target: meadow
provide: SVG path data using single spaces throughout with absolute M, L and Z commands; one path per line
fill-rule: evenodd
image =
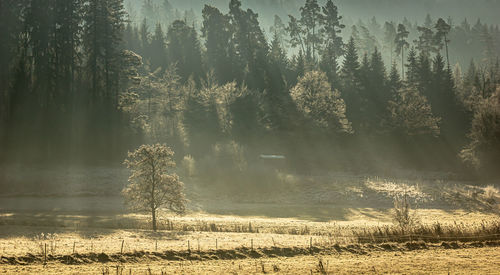
M 259 274 L 272 273 L 325 274 L 382 273 L 493 274 L 499 269 L 500 224 L 498 213 L 499 192 L 493 183 L 474 184 L 459 181 L 409 177 L 405 179 L 340 175 L 324 177 L 305 176 L 301 178 L 288 175 L 283 180 L 291 191 L 276 190 L 258 198 L 253 198 L 251 192 L 237 197 L 220 192 L 210 193 L 210 187 L 200 184 L 191 184 L 186 193 L 191 200 L 189 213 L 183 217 L 161 212 L 158 232 L 150 231 L 150 216 L 131 212 L 124 208 L 120 197 L 89 194 L 69 198 L 63 194 L 48 194 L 36 196 L 5 195 L 0 202 L 0 270 L 5 273 L 109 274 Z M 394 222 L 393 198 L 402 192 L 412 199 L 412 214 L 418 222 L 404 229 Z M 333 200 L 339 193 L 343 199 Z

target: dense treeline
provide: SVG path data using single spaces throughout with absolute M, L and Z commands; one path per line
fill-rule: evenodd
M 33 160 L 38 161 L 57 158 L 70 159 L 79 155 L 85 155 L 91 151 L 103 153 L 101 158 L 107 159 L 123 149 L 122 116 L 117 108 L 119 94 L 128 76 L 122 68 L 127 61 L 121 42 L 125 23 L 125 12 L 121 0 L 76 0 L 16 1 L 2 0 L 0 25 L 1 29 L 1 75 L 0 88 L 2 92 L 1 107 L 1 124 L 2 156 L 10 161 L 17 158 L 27 161 Z
M 226 12 L 205 4 L 200 23 L 185 18 L 172 20 L 144 17 L 139 25 L 128 19 L 122 0 L 26 0 L 22 1 L 2 0 L 0 23 L 1 70 L 0 139 L 4 161 L 21 160 L 85 159 L 90 161 L 121 158 L 126 150 L 140 142 L 162 142 L 171 145 L 186 168 L 196 164 L 198 172 L 245 172 L 256 168 L 259 154 L 284 154 L 287 158 L 286 168 L 307 173 L 328 169 L 364 172 L 402 167 L 422 169 L 455 170 L 462 168 L 464 162 L 491 171 L 500 154 L 500 120 L 499 103 L 500 66 L 498 60 L 500 34 L 498 27 L 481 24 L 453 26 L 449 20 L 427 18 L 423 25 L 387 22 L 382 27 L 375 19 L 346 26 L 338 8 L 330 0 L 321 5 L 315 0 L 306 0 L 297 13 L 284 20 L 277 16 L 267 35 L 260 23 L 258 15 L 252 9 L 243 9 L 241 1 L 231 0 Z M 470 61 L 464 74 L 454 51 L 464 35 L 474 40 L 474 51 L 485 58 L 479 62 Z M 158 11 L 150 0 L 144 0 L 143 13 Z M 164 1 L 165 11 L 174 11 L 168 1 Z M 165 12 L 165 18 L 180 18 Z

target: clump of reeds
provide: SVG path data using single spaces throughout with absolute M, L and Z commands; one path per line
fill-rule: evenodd
M 427 242 L 456 241 L 466 242 L 477 241 L 488 241 L 500 239 L 500 220 L 495 221 L 482 221 L 477 223 L 467 224 L 462 223 L 442 224 L 438 222 L 431 224 L 421 224 L 410 227 L 404 232 L 398 225 L 392 226 L 379 226 L 352 231 L 360 243 L 402 242 L 421 240 Z

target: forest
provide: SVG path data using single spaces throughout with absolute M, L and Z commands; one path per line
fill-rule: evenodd
M 0 161 L 7 163 L 111 163 L 123 160 L 127 151 L 144 143 L 165 143 L 173 148 L 176 160 L 185 163 L 196 162 L 208 172 L 216 166 L 235 173 L 259 169 L 261 154 L 286 156 L 286 169 L 299 173 L 312 174 L 330 170 L 364 173 L 402 168 L 421 170 L 462 172 L 468 176 L 491 176 L 498 172 L 496 165 L 500 160 L 500 65 L 500 31 L 497 24 L 483 23 L 477 18 L 456 19 L 451 17 L 435 18 L 428 14 L 420 21 L 405 17 L 397 21 L 369 16 L 357 20 L 352 16 L 354 3 L 309 0 L 305 1 L 269 1 L 269 10 L 280 10 L 279 6 L 296 7 L 287 15 L 270 15 L 265 19 L 247 5 L 266 10 L 253 1 L 218 1 L 204 5 L 199 1 L 185 9 L 177 1 L 69 0 L 1 0 L 0 10 Z M 352 11 L 347 19 L 343 14 L 342 4 Z
M 500 269 L 500 89 L 500 0 L 0 0 L 0 274 L 435 274 L 497 274 Z

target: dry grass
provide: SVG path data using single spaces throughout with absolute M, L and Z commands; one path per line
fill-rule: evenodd
M 258 274 L 262 273 L 337 274 L 370 273 L 441 273 L 446 274 L 495 273 L 500 267 L 493 259 L 500 257 L 499 249 L 490 247 L 474 248 L 460 242 L 471 241 L 478 246 L 489 240 L 499 240 L 500 222 L 496 210 L 500 196 L 495 186 L 471 186 L 465 183 L 444 182 L 418 177 L 406 180 L 344 176 L 301 177 L 284 174 L 280 178 L 286 190 L 267 193 L 257 197 L 250 193 L 233 197 L 226 194 L 208 195 L 206 188 L 194 186 L 190 191 L 193 213 L 183 217 L 162 216 L 158 233 L 151 232 L 148 216 L 124 213 L 120 200 L 115 198 L 63 198 L 53 205 L 48 202 L 54 198 L 7 198 L 16 205 L 0 201 L 0 208 L 13 210 L 0 213 L 0 256 L 22 259 L 30 254 L 39 259 L 46 244 L 52 259 L 71 259 L 75 254 L 84 257 L 97 257 L 101 253 L 120 259 L 121 255 L 131 255 L 122 264 L 119 260 L 106 264 L 93 262 L 79 265 L 67 265 L 51 259 L 45 267 L 36 262 L 27 266 L 0 264 L 0 270 L 9 273 L 107 274 L 176 274 L 185 273 L 208 274 Z M 420 223 L 403 232 L 393 224 L 392 198 L 406 191 L 415 206 Z M 174 260 L 154 256 L 167 252 L 179 258 Z M 226 260 L 215 251 L 226 251 L 232 259 Z M 190 257 L 183 257 L 188 249 L 194 252 Z M 282 255 L 282 251 L 293 251 L 287 255 Z
M 3 215 L 4 225 L 0 225 L 0 254 L 5 255 L 12 255 L 16 256 L 40 253 L 42 245 L 46 243 L 53 254 L 62 255 L 76 253 L 119 253 L 123 242 L 123 252 L 142 251 L 161 251 L 165 250 L 184 251 L 188 249 L 188 241 L 191 250 L 208 250 L 217 248 L 222 249 L 230 249 L 249 247 L 253 244 L 255 248 L 272 247 L 309 247 L 312 240 L 314 246 L 345 245 L 357 243 L 418 240 L 433 241 L 452 240 L 475 241 L 472 237 L 485 236 L 476 240 L 491 240 L 500 238 L 486 235 L 500 234 L 500 221 L 492 214 L 452 212 L 433 210 L 423 210 L 418 214 L 423 215 L 422 224 L 402 234 L 399 228 L 391 223 L 390 214 L 385 211 L 378 211 L 371 209 L 352 209 L 353 214 L 348 221 L 314 222 L 288 218 L 278 218 L 223 216 L 203 214 L 194 214 L 183 217 L 172 217 L 168 219 L 171 229 L 154 233 L 147 229 L 114 229 L 124 225 L 118 217 L 118 224 L 111 218 L 103 217 L 99 224 L 108 225 L 107 227 L 66 226 L 35 226 L 30 223 L 36 223 L 32 216 L 23 217 L 28 220 L 23 223 L 22 218 L 9 216 L 14 220 L 8 220 L 9 215 Z M 127 222 L 141 224 L 147 227 L 147 217 L 139 215 L 127 215 Z M 78 221 L 84 223 L 89 217 L 79 216 Z M 64 216 L 59 218 L 63 220 L 70 219 Z M 456 224 L 454 220 L 464 221 Z
M 365 255 L 351 254 L 325 255 L 321 256 L 325 274 L 383 274 L 387 273 L 394 274 L 497 274 L 500 269 L 500 262 L 496 259 L 500 258 L 500 249 L 496 248 L 485 247 L 454 250 L 439 248 L 401 252 L 402 251 L 375 251 Z M 300 256 L 291 258 L 280 257 L 276 258 L 227 260 L 193 261 L 142 261 L 138 263 L 124 263 L 69 265 L 57 263 L 50 263 L 45 266 L 41 264 L 22 266 L 0 265 L 0 272 L 10 274 L 118 274 L 135 274 L 263 274 L 263 270 L 268 274 L 321 274 L 319 267 L 319 258 L 315 256 Z

